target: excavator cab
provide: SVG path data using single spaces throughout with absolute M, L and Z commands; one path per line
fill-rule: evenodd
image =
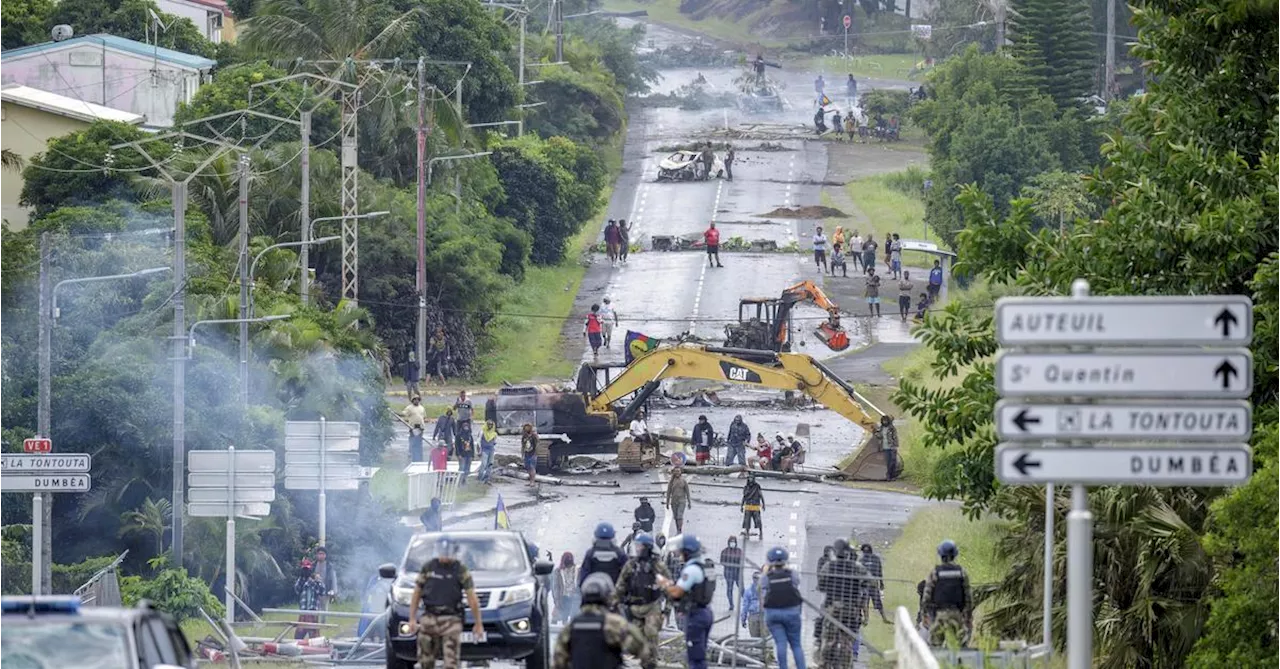
M 779 298 L 752 297 L 739 300 L 738 323 L 725 326 L 725 346 L 732 348 L 782 352 L 790 351 L 789 333 L 791 324 L 789 304 L 784 308 Z

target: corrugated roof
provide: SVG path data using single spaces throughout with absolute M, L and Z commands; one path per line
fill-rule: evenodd
M 137 41 L 108 34 L 94 34 L 76 37 L 58 42 L 52 41 L 0 52 L 0 61 L 32 55 L 79 44 L 104 44 L 109 48 L 148 58 L 154 58 L 178 66 L 199 70 L 206 70 L 211 68 L 217 63 L 210 59 L 161 47 L 157 47 Z
M 143 122 L 144 116 L 99 105 L 22 85 L 5 85 L 0 90 L 0 100 L 57 114 L 89 122 L 100 120 L 117 121 L 137 125 Z

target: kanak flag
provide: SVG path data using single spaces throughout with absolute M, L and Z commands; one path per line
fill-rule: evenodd
M 625 363 L 629 364 L 636 358 L 642 356 L 650 350 L 657 348 L 659 340 L 640 333 L 628 330 L 624 340 L 624 345 Z

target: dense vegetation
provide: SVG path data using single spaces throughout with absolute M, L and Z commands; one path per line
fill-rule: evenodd
M 1255 300 L 1254 478 L 1238 490 L 1098 487 L 1089 493 L 1095 520 L 1095 667 L 1274 667 L 1277 662 L 1277 370 L 1278 287 L 1277 222 L 1277 3 L 1273 0 L 1191 4 L 1150 0 L 1135 3 L 1133 18 L 1141 33 L 1134 53 L 1149 66 L 1150 91 L 1129 101 L 1081 195 L 1078 179 L 1053 172 L 1088 168 L 1090 135 L 1050 101 L 1057 97 L 1044 77 L 1025 77 L 1022 63 L 971 51 L 941 66 L 931 82 L 938 99 L 922 105 L 919 117 L 929 132 L 937 184 L 929 200 L 931 222 L 954 241 L 965 273 L 988 283 L 995 294 L 1066 294 L 1074 278 L 1087 278 L 1095 294 L 1247 294 Z M 1014 568 L 1000 581 L 985 587 L 988 632 L 1007 638 L 1039 637 L 1044 494 L 1037 488 L 1002 487 L 994 480 L 993 357 L 997 349 L 989 305 L 956 301 L 931 316 L 918 331 L 936 359 L 935 375 L 949 380 L 942 389 L 905 381 L 895 400 L 924 425 L 926 446 L 943 450 L 927 488 L 931 496 L 960 499 L 971 514 L 992 514 L 1004 520 L 1000 556 Z M 1058 579 L 1054 624 L 1060 645 L 1065 627 L 1065 580 Z M 1065 573 L 1064 523 L 1056 525 L 1055 573 Z M 1028 184 L 1035 194 L 1071 189 L 1051 202 L 1017 197 Z M 1060 515 L 1070 506 L 1065 490 L 1055 502 Z M 1095 204 L 1103 205 L 1094 219 L 1078 217 Z
M 445 326 L 458 374 L 478 375 L 495 340 L 489 328 L 530 267 L 561 263 L 572 251 L 570 240 L 599 213 L 624 118 L 623 99 L 653 79 L 632 55 L 643 31 L 622 31 L 606 20 L 574 21 L 565 44 L 565 64 L 536 68 L 548 88 L 517 86 L 518 28 L 476 0 L 271 0 L 236 4 L 240 43 L 219 47 L 217 75 L 178 110 L 179 123 L 230 112 L 218 121 L 191 123 L 188 131 L 244 144 L 249 166 L 249 255 L 298 238 L 302 150 L 297 120 L 300 109 L 313 109 L 310 162 L 311 218 L 337 216 L 341 182 L 338 100 L 333 88 L 315 79 L 256 86 L 304 70 L 359 86 L 359 210 L 391 213 L 361 222 L 359 305 L 340 299 L 340 245 L 319 244 L 310 253 L 316 276 L 310 305 L 300 303 L 296 249 L 270 250 L 258 264 L 254 278 L 254 315 L 288 315 L 289 319 L 253 325 L 249 406 L 241 405 L 235 326 L 201 326 L 187 369 L 186 445 L 189 449 L 282 448 L 284 420 L 354 420 L 362 423 L 361 461 L 378 465 L 392 428 L 384 391 L 414 343 L 416 248 L 416 60 L 470 62 L 470 66 L 429 63 L 424 74 L 429 115 L 428 157 L 489 152 L 480 159 L 435 163 L 427 200 L 426 302 L 430 327 Z M 170 265 L 172 213 L 169 183 L 136 149 L 111 147 L 139 140 L 170 176 L 190 177 L 187 214 L 187 322 L 238 316 L 239 153 L 216 155 L 197 141 L 152 141 L 130 125 L 100 123 L 50 142 L 47 151 L 27 161 L 22 201 L 35 209 L 28 229 L 3 232 L 3 442 L 10 451 L 36 428 L 37 277 L 41 234 L 47 233 L 52 281 Z M 205 597 L 160 557 L 169 545 L 171 347 L 173 280 L 162 275 L 64 288 L 58 295 L 62 313 L 53 336 L 52 436 L 59 451 L 94 453 L 93 492 L 54 499 L 54 543 L 61 590 L 105 556 L 129 550 L 130 597 L 170 593 L 184 613 Z M 294 564 L 315 539 L 316 495 L 280 493 L 268 519 L 238 523 L 242 595 L 256 606 L 291 598 Z M 381 504 L 364 492 L 340 493 L 330 507 L 328 542 L 357 585 L 404 541 L 384 530 L 398 525 Z M 63 16 L 105 16 L 94 28 L 137 38 L 106 19 L 143 1 L 19 0 L 4 5 L 4 47 L 44 41 L 35 29 Z M 220 592 L 223 532 L 220 519 L 188 519 L 183 564 L 190 576 Z M 3 504 L 5 592 L 28 587 L 27 497 L 7 494 Z M 529 35 L 527 62 L 550 63 L 555 50 L 546 38 Z M 522 118 L 526 134 L 486 132 L 467 125 Z M 346 62 L 306 70 L 297 57 Z M 338 222 L 317 224 L 316 237 L 337 234 Z M 174 47 L 213 55 L 212 44 Z M 553 101 L 524 114 L 517 104 Z M 88 18 L 76 19 L 77 32 L 87 32 Z

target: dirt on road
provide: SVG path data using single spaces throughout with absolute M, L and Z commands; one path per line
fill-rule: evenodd
M 761 217 L 801 219 L 846 218 L 850 215 L 836 208 L 824 206 L 799 206 L 795 207 L 780 207 L 770 212 L 757 215 Z

